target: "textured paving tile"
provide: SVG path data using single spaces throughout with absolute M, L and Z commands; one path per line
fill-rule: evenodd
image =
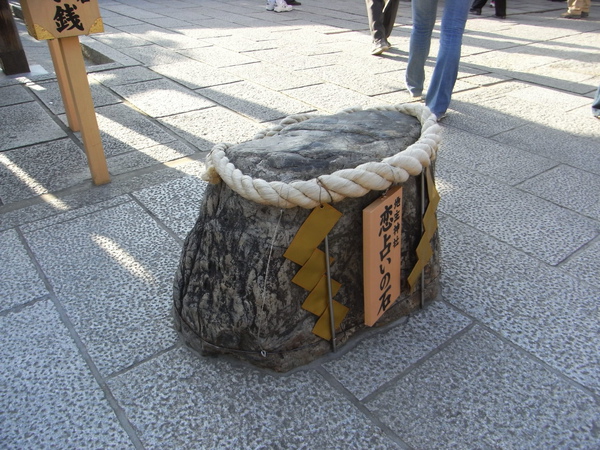
M 29 88 L 54 114 L 65 114 L 65 109 L 58 82 L 54 81 L 47 81 L 49 82 L 38 83 L 30 85 Z M 120 103 L 121 99 L 104 88 L 89 75 L 90 92 L 92 96 L 93 102 L 96 108 L 103 106 Z
M 258 61 L 249 54 L 240 53 L 215 46 L 208 47 L 203 47 L 184 50 L 178 52 L 192 59 L 219 67 L 225 67 L 239 65 L 243 65 L 257 62 Z
M 17 232 L 13 230 L 8 230 L 0 233 L 0 311 L 7 309 L 20 304 L 25 303 L 48 293 L 43 282 L 37 274 L 36 269 L 19 238 Z
M 192 91 L 181 87 L 177 84 L 171 81 L 164 79 L 112 87 L 114 90 L 151 117 L 161 117 L 204 108 L 214 105 L 212 102 Z
M 477 104 L 472 104 L 471 101 L 464 101 L 460 98 L 453 98 L 452 102 L 449 108 L 450 113 L 443 121 L 443 125 L 454 127 L 485 137 L 490 137 L 502 132 L 517 129 L 520 134 L 521 132 L 519 128 L 527 124 L 526 120 L 496 111 L 492 108 L 483 107 Z
M 597 236 L 598 230 L 597 222 L 532 195 L 457 166 L 447 161 L 440 159 L 437 169 L 438 190 L 441 196 L 440 211 L 458 220 L 513 246 L 538 259 L 555 266 L 579 248 Z
M 510 130 L 494 136 L 494 139 L 512 147 L 524 149 L 528 151 L 600 175 L 600 152 L 597 151 L 598 137 L 583 137 L 558 130 L 543 125 L 531 124 L 514 130 Z M 590 124 L 597 125 L 597 119 L 590 118 Z
M 476 328 L 457 340 L 367 403 L 367 407 L 398 434 L 402 439 L 414 448 L 449 448 L 472 449 L 505 448 L 597 448 L 600 444 L 596 423 L 600 409 L 593 397 L 580 390 L 485 331 Z
M 600 220 L 600 175 L 593 174 L 564 165 L 561 165 L 553 169 L 538 175 L 526 181 L 519 185 L 520 188 L 547 200 L 552 201 L 564 207 L 578 212 L 586 216 Z
M 198 90 L 197 92 L 219 104 L 229 108 L 239 113 L 261 122 L 281 119 L 293 114 L 313 111 L 315 108 L 300 100 L 297 100 L 281 93 L 265 89 L 261 86 L 253 83 L 245 82 L 236 83 Z
M 45 112 L 42 107 L 35 102 L 29 102 L 4 107 L 0 107 L 0 121 L 3 125 L 0 128 L 0 151 L 34 144 L 61 138 L 67 135 Z
M 326 66 L 302 71 L 302 75 L 306 74 L 320 81 L 327 81 L 334 84 L 368 96 L 377 95 L 397 91 L 403 89 L 405 85 L 404 80 L 403 73 L 399 72 L 374 74 L 365 70 L 364 66 L 359 66 L 351 68 L 340 66 Z M 288 86 L 291 88 L 296 86 Z
M 555 166 L 556 162 L 539 156 L 498 143 L 492 140 L 476 136 L 470 133 L 452 129 L 445 129 L 443 134 L 440 149 L 440 158 L 451 161 L 456 164 L 496 179 L 502 182 L 515 185 Z
M 26 237 L 43 270 L 99 370 L 106 375 L 147 357 L 173 344 L 177 338 L 170 320 L 172 283 L 180 251 L 179 245 L 135 203 L 131 202 L 30 233 Z
M 466 226 L 448 218 L 441 221 L 442 250 L 443 298 L 462 310 L 486 324 L 510 340 L 576 381 L 600 393 L 600 335 L 597 330 L 600 316 L 600 289 L 581 282 L 557 268 L 550 267 Z
M 118 49 L 120 52 L 142 63 L 147 66 L 166 64 L 183 63 L 189 61 L 190 59 L 173 51 L 158 45 L 147 45 L 135 47 Z
M 96 115 L 105 154 L 108 157 L 136 150 L 140 150 L 150 147 L 175 141 L 176 138 L 145 116 L 132 108 L 122 104 L 96 108 Z
M 140 201 L 157 217 L 183 240 L 187 235 L 194 225 L 199 215 L 201 205 L 204 198 L 207 183 L 196 177 L 186 177 L 169 182 L 153 187 L 142 190 L 133 194 Z
M 194 89 L 209 87 L 224 84 L 241 81 L 239 76 L 211 65 L 196 61 L 189 60 L 186 62 L 177 62 L 152 66 L 152 70 L 184 85 L 189 88 Z
M 55 141 L 7 151 L 0 153 L 0 199 L 6 204 L 29 198 L 75 185 L 91 178 L 86 158 L 83 151 L 68 138 Z
M 572 258 L 560 266 L 565 270 L 574 276 L 600 288 L 600 258 L 597 257 L 600 253 L 600 241 L 596 241 L 589 245 L 578 253 Z
M 377 98 L 373 98 L 357 92 L 331 84 L 327 83 L 295 89 L 286 90 L 285 94 L 303 101 L 322 112 L 334 114 L 344 109 L 357 106 L 368 107 L 381 105 L 381 100 Z
M 407 323 L 401 323 L 386 331 L 361 340 L 359 344 L 339 358 L 323 365 L 334 377 L 360 400 L 368 396 L 400 374 L 409 367 L 438 347 L 469 324 L 470 320 L 450 308 L 441 302 L 434 302 L 424 310 L 410 316 Z
M 22 103 L 31 102 L 33 99 L 26 89 L 21 85 L 14 85 L 0 88 L 0 107 Z
M 144 444 L 150 448 L 388 448 L 399 448 L 341 395 L 329 387 L 324 379 L 314 372 L 299 372 L 291 376 L 275 377 L 245 366 L 231 365 L 228 360 L 202 358 L 186 349 L 176 349 L 111 380 L 108 384 L 136 428 Z
M 224 142 L 235 144 L 250 140 L 266 127 L 247 118 L 222 107 L 215 107 L 192 112 L 180 114 L 160 119 L 160 122 L 171 128 L 174 132 L 192 144 L 200 151 L 210 151 L 214 145 Z
M 96 81 L 101 83 L 106 86 L 115 86 L 152 80 L 161 79 L 160 75 L 145 67 L 139 66 L 134 66 L 132 67 L 128 67 L 93 73 L 91 76 Z
M 0 434 L 3 448 L 134 448 L 127 435 L 121 427 L 103 392 L 97 384 L 50 301 L 42 301 L 17 312 L 0 317 L 0 327 L 3 335 L 0 353 Z
M 246 80 L 250 80 L 267 88 L 278 91 L 286 89 L 300 87 L 312 84 L 317 84 L 323 81 L 322 77 L 312 75 L 307 71 L 303 71 L 302 74 L 295 73 L 277 65 L 265 62 L 259 62 L 252 64 L 248 64 L 241 66 L 235 66 L 227 68 L 227 71 L 233 73 Z
M 155 166 L 181 158 L 195 153 L 195 149 L 179 141 L 173 141 L 166 144 L 160 144 L 133 151 L 115 156 L 107 160 L 108 167 L 111 174 L 116 175 L 125 173 L 143 168 Z

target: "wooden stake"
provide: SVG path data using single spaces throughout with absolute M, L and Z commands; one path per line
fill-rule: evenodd
M 94 184 L 101 185 L 110 182 L 110 177 L 107 166 L 98 126 L 84 62 L 78 37 L 74 36 L 57 39 L 67 79 L 66 83 L 69 88 L 75 109 L 89 166 Z
M 72 95 L 71 90 L 68 84 L 68 78 L 66 73 L 66 69 L 64 65 L 63 57 L 59 43 L 59 39 L 50 39 L 47 40 L 54 67 L 57 77 L 57 79 L 67 118 L 70 129 L 75 132 L 80 131 L 80 126 L 75 107 L 74 99 Z

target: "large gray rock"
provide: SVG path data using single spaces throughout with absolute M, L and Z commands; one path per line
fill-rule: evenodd
M 282 256 L 310 211 L 302 208 L 283 209 L 258 204 L 244 199 L 223 183 L 208 186 L 198 220 L 186 239 L 174 285 L 174 314 L 176 325 L 186 343 L 203 354 L 228 354 L 277 371 L 285 371 L 307 363 L 331 350 L 331 343 L 312 334 L 317 317 L 301 308 L 309 292 L 290 282 L 300 267 Z M 226 155 L 243 173 L 270 181 L 305 180 L 393 155 L 414 143 L 420 136 L 420 124 L 414 117 L 393 111 L 363 111 L 315 118 L 286 127 L 276 135 L 230 147 Z M 336 339 L 337 346 L 343 345 L 353 334 L 364 328 L 362 249 L 362 210 L 383 193 L 371 192 L 363 197 L 346 199 L 332 205 L 344 214 L 329 235 L 329 251 L 335 261 L 331 267 L 332 278 L 343 284 L 334 299 L 349 308 Z M 385 325 L 418 308 L 420 303 L 420 290 L 411 295 L 406 280 L 416 261 L 415 250 L 421 236 L 420 213 L 420 183 L 418 177 L 410 177 L 403 187 L 401 296 L 375 325 Z M 432 240 L 434 255 L 426 269 L 424 297 L 428 301 L 437 296 L 439 269 L 437 232 Z

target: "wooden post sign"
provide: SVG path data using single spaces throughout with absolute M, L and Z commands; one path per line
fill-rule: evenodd
M 368 206 L 363 211 L 363 261 L 365 325 L 372 326 L 393 304 L 400 297 L 401 259 L 402 192 L 402 186 L 397 186 L 389 189 L 385 195 Z
M 48 40 L 49 47 L 70 128 L 74 131 L 80 131 L 93 181 L 96 185 L 108 183 L 110 179 L 95 113 L 86 71 L 78 36 L 104 31 L 97 0 L 20 0 L 27 28 L 30 35 L 39 40 Z
M 20 0 L 24 17 L 29 34 L 38 40 L 45 40 L 57 38 L 63 38 L 101 32 L 104 31 L 97 0 Z

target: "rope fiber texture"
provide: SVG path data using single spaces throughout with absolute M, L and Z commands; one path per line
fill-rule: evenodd
M 425 105 L 416 103 L 372 107 L 368 110 L 396 111 L 416 117 L 421 125 L 421 136 L 416 142 L 400 152 L 379 162 L 368 162 L 351 169 L 343 169 L 305 181 L 295 181 L 288 183 L 277 181 L 270 182 L 244 174 L 231 163 L 226 155 L 229 144 L 221 143 L 214 146 L 206 157 L 206 171 L 202 174 L 202 179 L 212 184 L 217 184 L 222 181 L 241 196 L 256 203 L 285 208 L 302 207 L 310 210 L 321 204 L 338 202 L 348 197 L 354 198 L 362 196 L 373 190 L 385 190 L 393 184 L 400 184 L 406 182 L 410 176 L 419 175 L 436 157 L 439 144 L 441 128 L 437 122 L 437 118 Z M 306 114 L 289 116 L 276 125 L 256 135 L 253 139 L 259 139 L 277 134 L 285 127 L 318 116 Z M 341 113 L 351 113 L 362 110 L 361 106 L 343 110 Z

